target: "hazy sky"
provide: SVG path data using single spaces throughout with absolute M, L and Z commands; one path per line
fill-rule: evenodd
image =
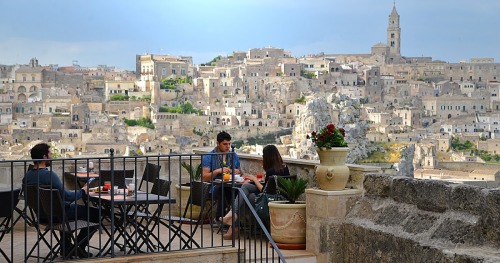
M 385 43 L 388 20 L 393 4 L 393 0 L 155 0 L 95 0 L 79 1 L 57 0 L 0 0 L 0 64 L 28 64 L 30 57 L 37 57 L 40 64 L 71 65 L 73 60 L 77 60 L 81 66 L 94 66 L 100 64 L 135 70 L 135 54 L 151 53 L 192 56 L 196 64 L 206 62 L 218 55 L 226 56 L 234 51 L 242 51 L 269 46 L 284 48 L 296 56 L 320 53 L 369 53 L 371 46 L 379 42 Z M 494 57 L 496 62 L 500 62 L 500 35 L 497 30 L 500 23 L 500 0 L 396 0 L 396 6 L 400 17 L 402 32 L 401 51 L 404 56 L 428 56 L 450 62 L 456 62 L 473 57 Z

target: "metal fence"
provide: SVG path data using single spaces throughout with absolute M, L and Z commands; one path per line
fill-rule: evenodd
M 245 204 L 235 225 L 240 232 L 229 240 L 222 238 L 227 227 L 217 220 L 218 199 L 228 206 L 224 211 L 228 211 L 235 197 L 242 193 L 235 181 L 224 182 L 214 175 L 208 182 L 201 182 L 199 165 L 203 158 L 218 158 L 218 154 L 179 154 L 144 156 L 113 156 L 112 151 L 109 157 L 53 159 L 47 169 L 33 169 L 31 160 L 0 161 L 0 170 L 2 174 L 2 203 L 0 217 L 0 262 L 55 262 L 77 258 L 82 260 L 97 258 L 122 257 L 140 253 L 166 253 L 173 251 L 231 246 L 238 248 L 240 262 L 286 262 L 267 230 L 267 224 L 258 217 L 250 201 L 244 196 Z M 216 197 L 214 189 L 218 186 L 229 189 Z M 88 187 L 94 190 L 82 195 L 81 187 Z M 57 179 L 52 178 L 47 182 L 47 175 L 57 174 Z M 23 179 L 28 172 L 31 179 L 30 183 Z M 61 189 L 56 188 L 58 179 L 63 184 Z M 34 178 L 39 181 L 32 187 Z

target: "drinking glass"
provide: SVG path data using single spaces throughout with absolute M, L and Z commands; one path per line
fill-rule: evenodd
M 93 172 L 94 170 L 94 164 L 91 160 L 88 164 L 88 168 L 90 172 Z

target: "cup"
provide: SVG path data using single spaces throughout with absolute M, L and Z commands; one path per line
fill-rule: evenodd
M 104 183 L 104 187 L 108 189 L 108 190 L 111 189 L 111 182 L 109 181 L 105 181 Z
M 119 194 L 118 193 L 118 186 L 114 186 L 113 189 L 114 196 L 115 195 Z
M 129 195 L 133 196 L 135 193 L 135 183 L 130 183 L 127 188 L 128 188 L 128 191 Z

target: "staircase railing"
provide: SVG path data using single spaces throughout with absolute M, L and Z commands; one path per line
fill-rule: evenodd
M 286 262 L 286 260 L 282 253 L 273 240 L 268 230 L 269 222 L 265 222 L 259 217 L 253 205 L 240 187 L 234 187 L 235 193 L 237 190 L 239 194 L 243 199 L 245 203 L 242 207 L 239 213 L 237 222 L 233 222 L 239 225 L 239 235 L 233 235 L 233 246 L 238 248 L 240 256 L 239 262 Z

